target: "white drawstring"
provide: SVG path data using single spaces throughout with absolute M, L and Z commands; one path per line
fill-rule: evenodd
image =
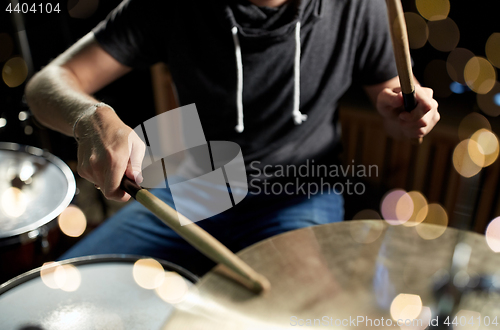
M 298 125 L 302 124 L 302 122 L 307 120 L 307 115 L 300 112 L 300 70 L 301 48 L 300 32 L 301 26 L 300 21 L 296 22 L 295 39 L 295 45 L 296 43 L 294 66 L 294 92 L 293 115 L 295 124 Z
M 232 32 L 235 50 L 237 77 L 236 103 L 237 109 L 237 125 L 234 129 L 239 133 L 244 132 L 243 111 L 243 104 L 242 100 L 243 90 L 243 70 L 241 48 L 238 36 L 238 30 L 236 26 L 234 26 L 231 31 Z M 296 23 L 295 38 L 296 50 L 295 48 L 294 71 L 294 88 L 293 115 L 295 124 L 299 126 L 302 122 L 307 120 L 307 115 L 301 113 L 300 108 L 300 70 L 301 48 L 300 32 L 301 26 L 300 21 Z
M 236 64 L 237 74 L 237 98 L 236 102 L 237 108 L 237 125 L 235 128 L 238 133 L 242 133 L 244 129 L 243 116 L 243 105 L 242 101 L 243 87 L 243 67 L 242 62 L 241 49 L 238 36 L 238 31 L 237 27 L 233 27 L 232 30 L 233 38 L 235 49 Z

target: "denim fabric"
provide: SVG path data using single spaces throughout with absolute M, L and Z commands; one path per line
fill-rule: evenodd
M 284 232 L 310 226 L 342 221 L 344 213 L 342 195 L 332 193 L 309 196 L 269 195 L 248 195 L 244 200 L 232 208 L 216 216 L 197 222 L 197 224 L 207 231 L 234 252 L 238 251 L 259 241 Z M 203 275 L 215 265 L 190 245 L 143 206 L 134 200 L 112 216 L 63 255 L 60 259 L 99 254 L 130 254 L 148 256 L 172 262 L 198 275 Z M 150 191 L 174 208 L 174 203 L 169 189 L 151 189 Z

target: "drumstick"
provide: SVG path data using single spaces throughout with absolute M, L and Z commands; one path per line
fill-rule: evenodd
M 386 0 L 388 13 L 389 23 L 397 69 L 404 101 L 404 107 L 406 111 L 411 112 L 416 107 L 417 103 L 415 97 L 415 88 L 413 76 L 407 31 L 402 5 L 400 0 Z M 421 138 L 411 139 L 413 144 L 420 144 L 424 140 Z
M 141 187 L 124 175 L 121 184 L 121 188 L 148 209 L 167 225 L 185 239 L 189 243 L 212 260 L 225 266 L 236 274 L 228 274 L 227 270 L 223 270 L 225 275 L 230 277 L 254 292 L 258 293 L 270 290 L 270 283 L 264 276 L 256 272 L 249 266 L 225 246 L 211 235 L 200 227 L 194 223 L 182 226 L 180 224 L 180 217 L 185 221 L 191 222 L 167 204 L 145 189 Z

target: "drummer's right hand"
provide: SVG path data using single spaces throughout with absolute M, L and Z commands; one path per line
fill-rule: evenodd
M 78 138 L 78 162 L 77 171 L 80 176 L 95 184 L 102 192 L 106 198 L 118 201 L 127 201 L 131 196 L 120 189 L 120 184 L 124 175 L 138 183 L 142 182 L 141 168 L 146 148 L 144 143 L 131 128 L 123 123 L 112 109 L 105 107 L 99 107 L 94 113 L 81 118 L 75 129 L 75 134 Z

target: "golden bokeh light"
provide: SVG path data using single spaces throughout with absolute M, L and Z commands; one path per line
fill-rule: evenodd
M 70 205 L 58 216 L 58 223 L 61 230 L 65 235 L 72 237 L 77 237 L 81 236 L 84 232 L 86 228 L 87 224 L 86 216 L 81 209 L 74 205 Z
M 453 164 L 456 171 L 462 176 L 468 178 L 472 177 L 479 173 L 482 168 L 484 164 L 485 158 L 483 154 L 477 150 L 480 148 L 476 142 L 469 139 L 466 139 L 458 144 L 455 149 L 453 153 Z M 471 153 L 470 150 L 474 151 L 476 152 Z M 469 144 L 473 145 L 469 148 Z
M 154 289 L 160 286 L 163 282 L 165 277 L 165 273 L 163 268 L 161 264 L 157 261 L 148 257 L 147 259 L 141 259 L 135 262 L 133 268 L 133 277 L 136 283 L 141 287 L 147 289 Z
M 486 237 L 486 241 L 491 250 L 496 253 L 500 252 L 500 217 L 497 217 L 490 222 L 487 227 L 485 235 Z
M 59 289 L 59 286 L 55 279 L 55 278 L 54 274 L 56 269 L 60 264 L 56 262 L 47 262 L 42 265 L 40 272 L 40 275 L 43 283 L 48 287 L 54 289 Z
M 477 152 L 481 153 L 484 157 L 484 162 L 482 166 L 485 167 L 489 166 L 495 162 L 498 157 L 499 153 L 499 143 L 498 139 L 496 135 L 490 131 L 486 129 L 480 129 L 472 135 L 471 140 L 477 142 Z M 476 159 L 472 157 L 472 153 L 476 153 L 476 150 L 470 150 L 475 147 L 473 143 L 469 143 L 469 153 L 473 161 Z M 481 164 L 475 163 L 479 165 Z
M 411 12 L 405 12 L 405 17 L 407 28 L 409 43 L 410 48 L 414 49 L 418 49 L 424 46 L 428 39 L 429 34 L 429 30 L 426 21 L 422 17 L 415 13 Z
M 74 0 L 68 0 L 68 10 L 70 17 L 74 18 L 83 19 L 89 18 L 91 16 L 95 13 L 99 5 L 99 0 L 88 0 L 84 1 Z
M 360 211 L 354 215 L 353 220 L 364 220 L 377 219 L 381 219 L 381 218 L 380 214 L 376 211 L 371 209 L 366 209 L 361 211 Z
M 477 103 L 480 109 L 486 114 L 493 117 L 497 117 L 500 113 L 500 84 L 496 81 L 492 89 L 488 93 L 484 94 L 477 94 Z
M 486 43 L 485 50 L 486 56 L 489 61 L 495 66 L 500 69 L 500 33 L 493 33 L 488 39 Z
M 29 201 L 27 196 L 23 191 L 16 187 L 8 187 L 3 193 L 1 197 L 1 211 L 6 215 L 13 218 L 17 218 L 24 214 L 28 205 Z
M 81 282 L 81 276 L 79 270 L 74 265 L 68 264 L 64 264 L 66 265 L 61 265 L 56 267 L 54 273 L 54 280 L 58 288 L 64 291 L 69 292 L 73 292 L 77 290 L 80 286 Z
M 420 212 L 426 212 L 427 214 L 423 222 L 419 225 L 415 227 L 417 232 L 420 237 L 426 240 L 432 240 L 437 238 L 441 236 L 446 230 L 448 223 L 448 216 L 445 209 L 439 204 L 433 203 L 423 208 Z M 426 224 L 428 225 L 421 225 Z
M 434 93 L 434 96 L 441 97 L 446 97 L 450 96 L 452 92 L 450 88 L 450 85 L 452 81 L 448 74 L 447 69 L 446 62 L 443 60 L 431 60 L 427 65 L 424 71 L 424 81 L 426 86 L 433 89 Z
M 447 18 L 442 20 L 428 22 L 429 35 L 428 40 L 431 45 L 436 49 L 443 52 L 449 52 L 455 49 L 459 43 L 460 37 L 460 32 L 458 26 L 451 18 Z
M 464 48 L 457 48 L 452 50 L 448 56 L 446 63 L 448 73 L 451 79 L 464 85 L 466 84 L 464 74 L 465 67 L 469 60 L 476 56 L 471 51 Z
M 161 299 L 168 303 L 173 304 L 179 303 L 183 300 L 187 293 L 189 288 L 185 280 L 178 274 L 174 272 L 165 272 L 165 277 L 163 283 L 155 289 L 156 292 Z
M 450 4 L 449 0 L 416 0 L 416 6 L 419 13 L 425 18 L 430 21 L 443 20 L 447 18 L 450 10 Z
M 3 62 L 7 60 L 12 54 L 14 48 L 14 44 L 9 34 L 5 33 L 0 33 L 0 62 Z
M 476 330 L 480 328 L 480 324 L 479 320 L 483 317 L 481 317 L 481 313 L 475 311 L 465 310 L 460 310 L 456 315 L 457 320 L 457 324 L 453 324 L 453 329 L 462 330 Z M 455 318 L 453 317 L 453 322 Z
M 482 57 L 475 56 L 468 61 L 464 69 L 464 75 L 465 81 L 467 85 L 470 89 L 479 94 L 486 94 L 492 90 L 495 84 L 496 80 L 496 71 L 492 64 L 486 59 Z
M 408 194 L 412 200 L 413 206 L 413 212 L 409 219 L 402 225 L 409 227 L 413 227 L 424 221 L 424 220 L 427 215 L 427 210 L 428 210 L 427 206 L 428 204 L 426 199 L 420 192 L 416 191 L 409 191 Z
M 486 117 L 478 113 L 473 112 L 464 117 L 459 125 L 458 132 L 458 136 L 460 140 L 468 139 L 476 132 L 481 129 L 486 129 L 491 131 L 491 125 Z
M 475 164 L 481 167 L 486 167 L 485 162 L 486 160 L 485 153 L 481 146 L 477 141 L 471 138 L 468 142 L 467 144 L 467 148 L 468 156 Z
M 400 328 L 402 330 L 425 330 L 428 326 L 431 320 L 432 316 L 432 312 L 430 308 L 426 306 L 423 306 L 420 315 L 415 319 L 419 320 L 418 322 L 414 322 L 413 321 L 411 325 L 401 325 Z
M 404 190 L 400 189 L 395 189 L 390 191 L 382 198 L 381 207 L 381 213 L 383 217 L 389 224 L 394 225 L 398 225 L 402 224 L 408 220 L 411 216 L 414 208 L 413 203 L 411 198 Z
M 390 313 L 393 320 L 411 320 L 417 318 L 420 314 L 422 310 L 422 301 L 419 295 L 407 294 L 402 293 L 395 297 L 391 304 L 390 309 Z
M 369 244 L 373 242 L 378 239 L 381 235 L 384 229 L 384 225 L 383 221 L 358 220 L 356 221 L 350 221 L 350 233 L 353 240 L 359 243 L 364 244 Z
M 2 78 L 6 85 L 12 88 L 17 87 L 24 83 L 28 75 L 28 67 L 25 61 L 20 57 L 13 57 L 6 62 L 3 67 L 2 72 Z

